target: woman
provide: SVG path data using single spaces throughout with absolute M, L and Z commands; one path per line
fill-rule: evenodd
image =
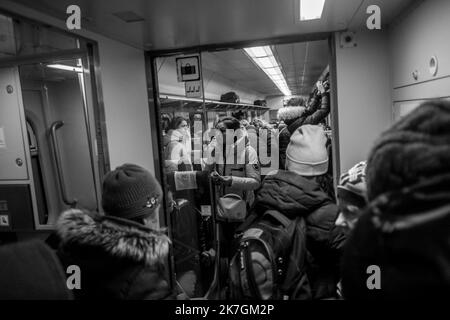
M 171 128 L 164 137 L 164 154 L 166 170 L 170 172 L 177 171 L 192 171 L 190 138 L 188 122 L 182 117 L 177 117 L 173 119 L 170 128 Z
M 216 134 L 209 146 L 206 170 L 211 173 L 211 178 L 216 187 L 216 196 L 221 197 L 230 193 L 239 195 L 246 203 L 248 208 L 253 204 L 254 198 L 254 191 L 260 187 L 260 169 L 256 151 L 249 145 L 248 140 L 240 128 L 240 123 L 237 119 L 230 117 L 220 119 L 216 126 Z M 223 285 L 227 274 L 226 270 L 231 252 L 231 246 L 235 231 L 239 223 L 234 222 L 223 222 L 218 225 L 219 249 L 216 259 L 219 258 L 219 268 L 216 269 L 217 281 L 221 284 L 219 287 Z M 220 298 L 223 298 L 224 292 L 218 293 Z
M 337 284 L 339 280 L 339 260 L 346 236 L 346 232 L 334 224 L 338 215 L 338 208 L 334 201 L 333 186 L 327 178 L 328 161 L 329 161 L 325 145 L 326 138 L 322 128 L 318 126 L 306 125 L 296 130 L 291 137 L 286 153 L 286 170 L 280 170 L 276 173 L 266 177 L 261 188 L 257 194 L 255 204 L 255 212 L 262 215 L 268 210 L 276 210 L 291 219 L 298 217 L 303 217 L 306 223 L 306 248 L 308 257 L 305 267 L 309 282 L 312 299 L 328 299 L 337 297 Z M 307 284 L 302 292 L 308 292 Z
M 166 265 L 170 244 L 170 240 L 163 232 L 158 230 L 157 220 L 163 196 L 161 187 L 156 179 L 146 170 L 136 165 L 126 164 L 108 173 L 105 177 L 103 184 L 102 203 L 105 215 L 101 215 L 95 212 L 90 213 L 75 209 L 71 209 L 62 213 L 57 223 L 56 230 L 59 237 L 58 254 L 65 268 L 72 265 L 78 266 L 81 271 L 81 288 L 73 291 L 76 298 L 93 300 L 104 299 L 121 299 L 125 300 L 158 299 L 174 298 L 166 276 Z
M 220 187 L 220 196 L 231 193 L 238 194 L 247 202 L 249 206 L 253 203 L 254 196 L 253 191 L 259 188 L 261 181 L 259 163 L 257 154 L 255 150 L 249 143 L 240 127 L 240 123 L 237 119 L 230 117 L 220 119 L 216 126 L 216 131 L 220 136 L 215 136 L 209 147 L 210 151 L 208 155 L 206 170 L 212 173 L 212 180 Z

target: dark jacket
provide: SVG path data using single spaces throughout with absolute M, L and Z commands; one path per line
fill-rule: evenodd
M 100 215 L 95 213 L 85 213 L 79 210 L 73 209 L 63 213 L 57 223 L 57 233 L 60 239 L 58 254 L 65 267 L 72 265 L 78 265 L 81 271 L 81 290 L 74 289 L 76 299 L 158 299 L 173 298 L 168 283 L 165 278 L 164 265 L 167 258 L 170 242 L 167 236 L 150 229 L 133 221 Z
M 307 124 L 314 125 L 318 124 L 327 117 L 330 111 L 330 97 L 329 92 L 325 92 L 320 99 L 316 94 L 310 104 L 306 109 L 302 116 L 290 122 L 286 123 L 287 125 L 279 134 L 279 163 L 280 169 L 285 169 L 286 150 L 289 143 L 291 135 L 300 127 Z
M 336 286 L 339 279 L 339 262 L 346 235 L 343 229 L 335 226 L 335 222 L 338 214 L 338 209 L 331 199 L 321 188 L 317 181 L 313 178 L 307 178 L 292 172 L 280 170 L 274 175 L 268 175 L 265 179 L 261 188 L 257 193 L 254 211 L 263 213 L 268 209 L 278 210 L 289 218 L 300 216 L 305 218 L 306 224 L 306 245 L 309 256 L 307 270 L 308 276 L 314 299 L 333 298 L 336 294 Z
M 6 245 L 0 247 L 0 300 L 72 300 L 73 296 L 66 284 L 66 275 L 55 253 L 42 241 L 36 240 L 35 240 Z
M 450 196 L 448 189 L 450 179 L 443 180 L 438 177 L 439 182 L 422 182 L 420 187 L 414 187 L 395 193 L 380 196 L 371 203 L 358 222 L 345 247 L 343 260 L 342 283 L 344 298 L 349 299 L 374 300 L 422 299 L 450 299 L 450 205 L 448 200 Z M 379 266 L 381 290 L 374 289 L 369 290 L 366 284 L 373 271 L 368 272 L 367 268 L 372 265 Z

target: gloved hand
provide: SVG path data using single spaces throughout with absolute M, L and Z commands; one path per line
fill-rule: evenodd
M 326 91 L 322 81 L 318 81 L 316 85 L 318 90 L 318 93 L 321 95 Z
M 230 176 L 222 176 L 216 171 L 215 171 L 211 173 L 211 177 L 214 184 L 218 185 L 231 186 L 232 182 L 232 177 Z

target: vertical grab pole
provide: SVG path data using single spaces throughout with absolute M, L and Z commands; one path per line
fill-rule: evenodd
M 210 176 L 209 175 L 208 181 L 209 179 L 210 192 L 212 203 L 213 232 L 214 234 L 214 247 L 216 251 L 214 267 L 214 277 L 211 285 L 208 291 L 205 295 L 205 299 L 213 298 L 214 300 L 217 296 L 217 293 L 220 293 L 221 289 L 221 285 L 219 280 L 220 278 L 220 260 L 221 256 L 220 239 L 220 229 L 217 223 L 216 216 L 217 218 L 216 194 L 215 187 Z

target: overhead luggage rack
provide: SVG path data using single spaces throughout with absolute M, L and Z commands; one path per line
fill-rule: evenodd
M 183 111 L 190 112 L 202 111 L 203 100 L 196 98 L 189 98 L 181 96 L 167 95 L 160 95 L 161 108 L 166 112 L 177 111 L 182 107 Z M 266 111 L 270 109 L 269 107 L 250 104 L 240 103 L 236 103 L 222 102 L 215 100 L 205 99 L 205 107 L 207 111 L 232 111 L 245 110 L 249 111 L 253 110 Z

